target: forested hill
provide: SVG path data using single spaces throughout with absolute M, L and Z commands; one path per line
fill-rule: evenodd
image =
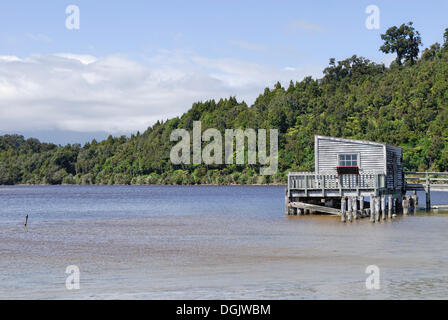
M 204 184 L 208 183 L 225 184 L 279 183 L 285 180 L 285 172 L 290 171 L 314 170 L 314 134 L 384 142 L 403 147 L 405 169 L 410 170 L 425 170 L 448 171 L 448 45 L 440 45 L 436 44 L 425 50 L 420 59 L 399 63 L 395 62 L 389 67 L 355 56 L 340 62 L 331 59 L 322 79 L 307 78 L 300 82 L 292 82 L 284 87 L 279 83 L 273 88 L 267 88 L 250 107 L 233 97 L 225 99 L 195 103 L 189 111 L 180 117 L 162 123 L 158 122 L 141 134 L 118 138 L 110 137 L 102 142 L 93 141 L 83 146 L 77 145 L 56 146 L 15 135 L 0 136 L 0 184 Z M 192 123 L 196 120 L 202 121 L 202 130 L 212 127 L 223 131 L 227 128 L 278 128 L 280 133 L 279 142 L 279 170 L 275 176 L 260 176 L 256 166 L 217 166 L 193 165 L 173 166 L 169 159 L 170 149 L 176 143 L 170 142 L 170 134 L 174 128 L 192 129 Z

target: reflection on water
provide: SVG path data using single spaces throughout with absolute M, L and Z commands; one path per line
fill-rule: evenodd
M 446 241 L 448 226 L 448 214 L 422 212 L 415 216 L 400 217 L 395 220 L 372 224 L 366 219 L 349 224 L 341 224 L 338 218 L 326 216 L 293 217 L 284 215 L 284 187 L 68 187 L 0 187 L 0 299 L 18 298 L 69 299 L 75 298 L 110 299 L 255 299 L 259 298 L 286 299 L 407 299 L 448 298 L 448 245 Z M 69 265 L 78 265 L 81 271 L 81 291 L 69 291 L 65 289 L 65 268 Z M 368 265 L 377 265 L 380 269 L 381 290 L 367 290 L 365 284 L 367 276 L 365 270 Z M 433 203 L 448 203 L 443 193 L 434 193 Z M 28 232 L 22 227 L 26 213 L 30 216 Z

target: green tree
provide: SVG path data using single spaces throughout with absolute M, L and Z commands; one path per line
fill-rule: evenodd
M 389 28 L 386 33 L 381 35 L 382 40 L 384 40 L 384 44 L 379 49 L 385 53 L 396 53 L 397 55 L 396 62 L 399 66 L 403 64 L 403 58 L 405 62 L 409 61 L 412 66 L 415 62 L 419 53 L 419 46 L 422 45 L 420 34 L 413 26 L 413 22 L 409 22 L 408 24 L 403 24 L 399 27 L 394 26 Z
M 444 43 L 443 47 L 444 49 L 448 49 L 448 28 L 446 28 L 444 34 Z
M 180 117 L 157 122 L 142 133 L 125 137 L 108 137 L 105 141 L 87 143 L 83 146 L 77 145 L 58 146 L 17 135 L 0 135 L 0 184 L 172 184 L 215 184 L 285 183 L 288 171 L 314 171 L 314 135 L 318 134 L 383 142 L 403 147 L 404 170 L 413 171 L 421 170 L 448 171 L 448 52 L 447 47 L 448 29 L 445 29 L 445 45 L 434 44 L 424 51 L 422 59 L 407 63 L 398 69 L 395 62 L 389 68 L 355 55 L 339 62 L 332 58 L 321 79 L 305 78 L 299 82 L 290 82 L 286 91 L 278 82 L 271 88 L 266 88 L 251 106 L 233 97 L 194 103 L 191 109 Z M 217 128 L 223 135 L 226 128 L 252 128 L 279 129 L 279 169 L 273 177 L 260 177 L 258 173 L 259 165 L 173 165 L 170 161 L 170 151 L 175 142 L 170 142 L 170 133 L 177 128 L 192 130 L 192 125 L 195 120 L 203 122 L 202 129 Z M 404 62 L 407 56 L 403 54 Z

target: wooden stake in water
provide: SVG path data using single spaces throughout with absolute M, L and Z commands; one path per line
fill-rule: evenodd
M 28 232 L 27 226 L 28 222 L 28 217 L 29 217 L 27 213 L 25 220 L 24 226 L 27 232 Z
M 364 209 L 364 197 L 362 196 L 359 197 L 360 213 L 361 217 L 364 217 L 365 216 Z
M 404 215 L 408 215 L 409 211 L 410 203 L 410 201 L 407 196 L 403 199 L 402 203 L 403 209 L 403 213 Z
M 380 213 L 381 215 L 380 208 L 380 197 L 376 196 L 375 199 L 375 205 L 376 217 L 376 221 L 379 222 L 380 220 Z
M 341 220 L 342 222 L 346 222 L 346 199 L 347 198 L 343 197 L 341 199 Z
M 387 198 L 388 212 L 388 218 L 391 219 L 392 219 L 392 209 L 394 205 L 392 198 L 392 196 L 390 193 L 388 200 Z
M 412 196 L 411 195 L 412 201 L 413 213 L 416 214 L 418 209 L 418 197 L 416 192 L 414 189 Z
M 350 197 L 348 199 L 348 219 L 351 223 L 353 220 L 353 199 L 354 198 Z

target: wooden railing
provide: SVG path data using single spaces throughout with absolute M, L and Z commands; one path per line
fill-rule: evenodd
M 406 190 L 417 190 L 422 189 L 427 190 L 431 188 L 441 189 L 443 192 L 445 188 L 448 190 L 448 172 L 405 172 Z
M 368 173 L 342 175 L 340 176 L 336 174 L 318 174 L 307 172 L 290 172 L 288 175 L 288 189 L 309 190 L 318 190 L 322 189 L 327 190 L 350 189 L 371 190 L 385 188 L 386 186 L 386 178 L 384 174 Z
M 431 191 L 448 192 L 448 172 L 405 172 L 405 185 L 406 191 L 424 191 L 426 194 L 426 209 L 428 212 L 431 208 Z M 438 209 L 442 206 L 437 205 L 433 207 Z

